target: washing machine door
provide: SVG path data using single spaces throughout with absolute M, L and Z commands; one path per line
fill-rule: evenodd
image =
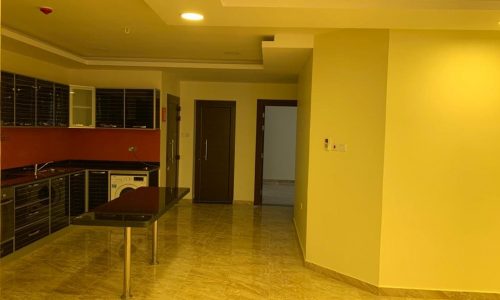
M 117 198 L 126 193 L 134 190 L 138 187 L 134 185 L 125 184 L 118 187 L 115 191 L 113 197 L 113 199 Z

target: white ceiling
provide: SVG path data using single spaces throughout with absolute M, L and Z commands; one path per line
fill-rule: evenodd
M 310 52 L 312 35 L 339 28 L 453 29 L 464 30 L 500 30 L 500 0 L 202 0 L 10 0 L 2 0 L 2 43 L 3 48 L 18 51 L 72 67 L 130 66 L 144 68 L 168 68 L 184 77 L 211 80 L 272 81 L 295 81 L 297 73 Z M 190 23 L 179 18 L 179 14 L 185 11 L 195 11 L 205 14 L 205 20 L 199 23 Z M 37 11 L 40 6 L 54 7 L 54 12 L 47 16 Z M 125 28 L 130 30 L 130 34 L 125 34 Z

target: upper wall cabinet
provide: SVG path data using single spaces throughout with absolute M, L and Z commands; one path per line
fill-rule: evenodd
M 36 112 L 37 126 L 54 126 L 54 83 L 42 80 L 37 80 L 36 99 Z
M 14 80 L 14 75 L 10 73 L 5 72 L 1 72 L 1 97 L 0 101 L 1 109 L 0 107 L 1 121 L 1 126 L 14 126 L 14 106 L 15 104 L 14 99 L 15 95 Z
M 69 91 L 68 86 L 26 76 L 14 74 L 6 72 L 2 72 L 1 85 L 1 126 L 12 126 L 31 127 L 35 126 L 42 127 L 51 127 L 55 126 L 62 127 L 68 127 Z
M 71 109 L 70 116 L 70 127 L 87 127 L 91 128 L 95 127 L 95 88 L 86 86 L 78 86 L 72 85 L 70 88 L 70 105 Z
M 68 85 L 59 84 L 55 83 L 54 86 L 54 125 L 58 127 L 69 127 L 69 105 L 70 89 Z
M 159 128 L 159 123 L 158 119 L 160 95 L 159 90 L 149 89 L 102 89 L 98 88 L 96 91 L 96 127 L 107 128 L 127 128 L 150 129 Z
M 36 108 L 35 104 L 36 94 L 36 79 L 30 77 L 19 75 L 15 75 L 15 126 L 35 126 Z
M 96 91 L 96 127 L 107 128 L 124 128 L 124 89 L 105 89 L 97 88 Z

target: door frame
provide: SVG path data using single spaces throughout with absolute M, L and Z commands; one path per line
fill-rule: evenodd
M 274 100 L 258 99 L 257 102 L 256 139 L 255 164 L 254 196 L 254 205 L 262 205 L 263 172 L 264 160 L 263 153 L 264 155 L 264 141 L 265 109 L 268 106 L 278 106 L 297 107 L 297 100 Z
M 231 108 L 230 152 L 229 165 L 229 202 L 219 202 L 222 203 L 233 203 L 234 199 L 234 171 L 235 149 L 235 127 L 236 105 L 236 101 L 232 100 L 195 100 L 195 122 L 194 145 L 194 162 L 193 203 L 200 203 L 199 194 L 199 186 L 201 173 L 200 170 L 201 165 L 200 165 L 202 153 L 201 148 L 201 142 L 199 133 L 202 132 L 201 122 L 197 122 L 201 119 L 201 106 L 207 104 L 215 106 L 223 106 Z
M 169 128 L 168 129 L 170 119 L 168 117 L 169 112 L 168 107 L 168 103 L 176 103 L 176 117 L 175 122 L 177 123 L 177 127 L 175 135 L 175 161 L 176 167 L 174 188 L 176 189 L 178 188 L 179 174 L 179 162 L 180 158 L 179 151 L 180 126 L 180 113 L 181 109 L 180 104 L 180 97 L 172 94 L 167 93 L 166 106 L 166 138 L 166 149 L 165 153 L 166 157 L 165 160 L 166 164 L 165 168 L 168 169 L 169 159 L 168 152 L 171 147 L 170 147 L 168 138 Z M 165 179 L 165 186 L 168 187 L 169 185 L 168 172 L 166 169 L 165 174 L 166 174 Z

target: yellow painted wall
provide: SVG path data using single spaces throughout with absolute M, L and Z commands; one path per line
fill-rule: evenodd
M 153 70 L 143 70 L 103 69 L 71 69 L 69 72 L 69 79 L 71 84 L 84 85 L 106 88 L 154 88 L 161 89 L 162 85 L 162 72 Z
M 388 83 L 387 117 L 381 257 L 380 285 L 390 287 L 470 291 L 500 292 L 500 50 L 500 32 L 462 32 L 392 31 L 391 35 Z
M 295 193 L 294 220 L 301 248 L 305 257 L 305 248 L 307 241 L 306 237 L 307 227 L 307 204 L 309 161 L 309 147 L 311 102 L 312 66 L 313 54 L 311 56 L 299 74 L 297 89 L 297 127 L 295 177 Z
M 65 84 L 69 84 L 69 69 L 55 64 L 50 63 L 14 52 L 3 49 L 1 51 L 2 61 L 1 70 L 38 78 Z
M 257 99 L 274 99 L 285 100 L 296 99 L 296 84 L 235 83 L 212 82 L 181 82 L 181 99 L 180 148 L 179 185 L 193 188 L 193 155 L 194 145 L 193 141 L 195 120 L 194 116 L 195 100 L 236 100 L 235 159 L 234 182 L 234 200 L 253 202 L 254 192 L 256 122 Z M 190 193 L 187 198 L 191 197 Z
M 307 210 L 307 233 L 306 260 L 315 264 L 373 284 L 378 284 L 379 276 L 379 263 L 384 145 L 386 87 L 388 46 L 388 31 L 380 30 L 340 30 L 316 37 L 313 64 L 310 129 L 309 168 Z M 323 149 L 323 142 L 326 137 L 338 143 L 347 144 L 347 152 L 328 152 Z

